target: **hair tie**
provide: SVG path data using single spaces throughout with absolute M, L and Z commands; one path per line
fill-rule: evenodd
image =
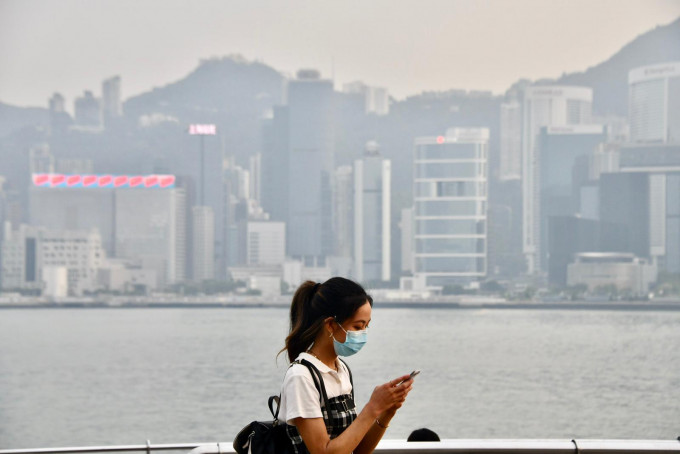
M 316 283 L 313 288 L 313 293 L 315 294 L 318 290 L 319 286 L 321 285 L 320 283 Z

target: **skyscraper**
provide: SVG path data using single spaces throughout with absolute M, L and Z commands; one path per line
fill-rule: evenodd
M 93 93 L 90 91 L 85 91 L 83 96 L 76 99 L 74 103 L 75 119 L 75 123 L 79 126 L 94 128 L 100 128 L 102 124 L 101 117 L 101 107 L 100 100 L 94 97 Z
M 524 93 L 522 113 L 522 149 L 523 249 L 527 262 L 527 269 L 530 274 L 536 273 L 540 268 L 540 237 L 538 233 L 540 229 L 539 204 L 540 183 L 538 177 L 540 166 L 540 156 L 536 146 L 538 134 L 542 126 L 560 126 L 586 124 L 591 123 L 592 89 L 585 87 L 553 86 L 533 86 L 525 89 Z
M 415 142 L 414 171 L 414 208 L 415 274 L 417 278 L 424 277 L 425 287 L 437 287 L 465 284 L 484 278 L 487 273 L 487 225 L 488 173 L 487 164 L 489 133 L 488 128 L 455 128 L 447 131 L 446 136 L 417 138 Z
M 287 252 L 290 256 L 304 259 L 308 263 L 318 262 L 325 263 L 325 257 L 331 254 L 333 246 L 332 229 L 332 201 L 331 180 L 334 167 L 333 142 L 334 137 L 333 114 L 333 104 L 334 96 L 332 81 L 321 79 L 319 72 L 312 70 L 300 70 L 297 79 L 289 81 L 287 88 L 288 124 L 288 178 Z
M 61 133 L 65 131 L 71 123 L 71 116 L 66 112 L 65 103 L 65 98 L 59 93 L 54 93 L 48 102 L 50 121 L 50 132 L 53 134 Z
M 102 116 L 105 125 L 110 123 L 112 119 L 122 116 L 121 87 L 121 80 L 120 76 L 114 76 L 102 82 Z
M 352 166 L 340 166 L 334 171 L 333 193 L 334 203 L 333 216 L 335 245 L 334 252 L 334 256 L 351 258 L 354 254 L 353 236 L 354 228 L 354 191 L 353 170 Z
M 250 177 L 249 186 L 250 184 L 249 192 L 250 198 L 256 202 L 261 205 L 262 203 L 261 191 L 262 167 L 262 157 L 260 153 L 258 153 L 255 155 L 250 157 L 249 162 L 249 173 Z
M 669 62 L 660 64 L 636 68 L 629 72 L 629 108 L 630 136 L 632 142 L 667 143 L 680 142 L 680 62 Z
M 288 106 L 274 106 L 273 111 L 273 117 L 263 121 L 263 147 L 261 168 L 262 172 L 261 187 L 262 193 L 261 197 L 264 210 L 270 213 L 272 220 L 287 222 L 288 218 L 289 176 L 287 171 L 289 164 L 289 121 Z
M 654 264 L 662 270 L 672 273 L 680 273 L 680 144 L 645 144 L 639 143 L 625 145 L 620 148 L 618 166 L 623 178 L 646 178 L 633 189 L 637 193 L 631 196 L 630 204 L 636 203 L 642 207 L 637 212 L 637 217 L 629 219 L 621 218 L 621 222 L 636 225 L 640 222 L 647 224 L 648 234 L 649 254 Z M 626 195 L 620 188 L 616 187 L 609 192 L 623 200 Z M 633 229 L 632 241 L 636 243 L 640 240 L 642 228 Z M 646 199 L 639 201 L 636 194 L 646 194 Z M 623 213 L 634 214 L 628 212 L 629 208 L 624 206 Z M 647 256 L 647 254 L 634 251 L 638 256 Z M 621 210 L 614 212 L 620 214 Z
M 501 180 L 520 180 L 522 169 L 522 149 L 521 145 L 522 131 L 522 125 L 521 104 L 517 99 L 513 99 L 501 104 L 500 127 L 500 167 L 499 176 Z
M 378 145 L 374 142 L 369 142 L 366 146 L 364 157 L 360 160 L 356 160 L 354 166 L 354 246 L 355 276 L 357 280 L 365 282 L 374 281 L 389 281 L 391 277 L 390 269 L 391 261 L 391 162 L 380 155 Z
M 538 240 L 537 246 L 539 253 L 541 269 L 548 272 L 548 219 L 552 216 L 571 216 L 580 213 L 581 187 L 588 183 L 589 178 L 588 165 L 590 156 L 608 137 L 602 125 L 575 125 L 573 126 L 556 126 L 542 127 L 536 146 L 540 156 L 539 174 L 537 176 L 540 188 L 538 210 L 534 214 L 541 220 L 535 233 Z
M 389 114 L 389 97 L 387 89 L 380 87 L 375 87 L 369 86 L 360 81 L 348 83 L 343 85 L 343 92 L 345 93 L 358 95 L 363 98 L 364 108 L 364 113 L 378 115 L 380 116 Z
M 413 232 L 414 223 L 413 218 L 413 214 L 414 210 L 411 206 L 410 208 L 405 208 L 401 210 L 400 226 L 401 234 L 401 264 L 400 269 L 402 273 L 411 274 L 414 268 L 413 263 L 414 259 L 413 254 L 413 241 L 414 237 Z
M 192 209 L 192 250 L 193 254 L 192 259 L 193 277 L 194 281 L 200 282 L 206 280 L 210 280 L 215 278 L 215 226 L 214 213 L 211 206 L 194 206 Z

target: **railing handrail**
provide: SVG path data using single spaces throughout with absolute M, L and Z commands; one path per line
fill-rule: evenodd
M 576 440 L 570 439 L 445 439 L 440 442 L 407 442 L 403 440 L 382 440 L 374 452 L 381 454 L 398 454 L 418 452 L 424 453 L 453 454 L 471 453 L 478 454 L 636 454 L 659 454 L 680 453 L 680 440 L 621 440 L 605 439 L 601 440 L 591 439 Z M 234 453 L 232 442 L 206 443 L 159 444 L 152 445 L 148 440 L 145 445 L 98 446 L 0 450 L 0 454 L 72 454 L 130 452 L 145 452 L 149 454 L 156 451 L 191 451 L 191 454 L 221 454 Z

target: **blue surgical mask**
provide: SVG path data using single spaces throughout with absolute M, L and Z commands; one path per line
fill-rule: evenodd
M 344 343 L 339 343 L 333 336 L 334 349 L 337 355 L 343 356 L 345 357 L 350 356 L 358 352 L 367 342 L 367 331 L 366 329 L 359 331 L 346 331 L 339 323 L 338 325 L 346 334 L 346 339 Z

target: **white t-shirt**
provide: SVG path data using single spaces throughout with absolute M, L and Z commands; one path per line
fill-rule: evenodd
M 315 386 L 309 369 L 301 364 L 294 364 L 288 369 L 284 378 L 281 390 L 281 401 L 279 411 L 279 420 L 285 420 L 289 425 L 293 425 L 292 420 L 299 417 L 308 418 L 319 418 L 323 417 L 321 410 L 321 400 L 320 395 Z M 342 395 L 351 393 L 352 388 L 349 376 L 349 372 L 345 366 L 340 360 L 336 359 L 337 372 L 327 366 L 315 357 L 303 351 L 296 360 L 305 359 L 314 365 L 320 372 L 323 379 L 328 399 Z

